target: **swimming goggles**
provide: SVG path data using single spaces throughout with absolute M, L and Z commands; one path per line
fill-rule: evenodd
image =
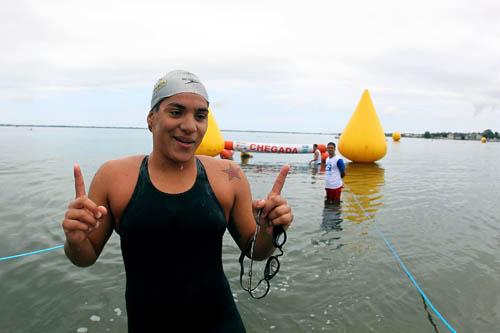
M 253 263 L 253 257 L 256 241 L 256 237 L 260 230 L 260 225 L 259 223 L 262 212 L 262 208 L 258 214 L 256 222 L 257 227 L 250 246 L 250 261 L 247 286 L 244 285 L 243 278 L 245 273 L 244 260 L 246 253 L 242 252 L 239 259 L 240 267 L 240 284 L 242 288 L 250 294 L 253 299 L 260 299 L 266 296 L 270 289 L 270 281 L 278 272 L 280 268 L 280 264 L 278 257 L 283 256 L 282 246 L 286 243 L 287 235 L 282 225 L 275 226 L 273 229 L 273 236 L 272 238 L 273 246 L 277 248 L 280 252 L 279 254 L 270 256 L 266 263 L 264 271 L 264 277 L 259 281 L 255 287 L 252 287 Z M 264 282 L 265 285 L 261 286 Z

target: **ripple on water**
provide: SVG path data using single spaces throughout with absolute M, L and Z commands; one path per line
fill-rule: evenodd
M 295 221 L 289 230 L 280 272 L 271 282 L 272 292 L 262 301 L 253 300 L 239 287 L 239 250 L 227 233 L 223 239 L 224 267 L 248 332 L 306 332 L 323 330 L 333 332 L 432 332 L 433 328 L 421 298 L 374 227 L 383 232 L 434 304 L 451 323 L 465 332 L 494 332 L 500 321 L 500 263 L 498 252 L 500 241 L 498 221 L 500 206 L 497 202 L 500 191 L 500 145 L 494 144 L 478 148 L 477 144 L 407 139 L 396 146 L 390 145 L 388 155 L 376 166 L 350 166 L 340 207 L 336 210 L 324 205 L 324 174 L 304 167 L 310 156 L 256 156 L 244 167 L 256 199 L 267 195 L 282 164 L 290 161 L 293 167 L 282 192 L 294 209 Z M 0 331 L 27 332 L 39 330 L 73 332 L 78 330 L 122 332 L 126 330 L 126 315 L 120 309 L 124 309 L 125 280 L 118 237 L 112 236 L 96 266 L 84 269 L 76 268 L 65 258 L 62 250 L 0 263 L 0 292 L 4 305 L 0 319 Z M 76 136 L 83 144 L 105 142 L 99 150 L 85 148 L 78 152 L 68 149 L 66 142 L 73 142 L 59 132 L 46 129 L 47 141 L 36 132 L 29 138 L 14 131 L 15 149 L 27 153 L 17 154 L 5 144 L 5 133 L 0 131 L 0 198 L 0 253 L 8 255 L 61 244 L 63 239 L 60 223 L 66 206 L 74 194 L 71 167 L 75 160 L 82 161 L 87 181 L 103 161 L 126 149 L 121 143 L 124 136 L 138 138 L 137 132 L 87 132 L 80 130 Z M 296 136 L 289 134 L 266 134 L 271 142 L 329 142 L 330 136 Z M 144 147 L 135 148 L 137 152 L 149 150 L 149 141 L 144 139 Z M 90 321 L 91 316 L 99 316 L 101 321 Z

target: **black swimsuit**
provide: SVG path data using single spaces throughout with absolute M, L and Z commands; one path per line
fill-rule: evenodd
M 167 194 L 155 188 L 150 179 L 148 169 L 148 156 L 142 162 L 137 183 L 133 195 L 124 212 L 119 227 L 122 253 L 126 272 L 126 300 L 129 332 L 246 332 L 234 302 L 230 287 L 223 271 L 221 254 L 223 237 L 226 227 L 226 221 L 224 212 L 211 187 L 202 163 L 197 159 L 197 176 L 194 185 L 184 193 L 176 194 Z

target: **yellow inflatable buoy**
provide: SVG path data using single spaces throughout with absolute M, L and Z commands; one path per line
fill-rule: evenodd
M 400 132 L 396 131 L 397 132 L 393 132 L 392 135 L 393 141 L 397 141 L 396 142 L 400 140 L 401 136 Z
M 224 147 L 224 140 L 220 130 L 214 118 L 211 110 L 209 108 L 208 119 L 208 128 L 202 141 L 195 154 L 202 155 L 214 156 L 219 155 L 223 151 Z
M 383 158 L 386 154 L 387 148 L 384 132 L 370 97 L 368 90 L 365 90 L 350 120 L 339 139 L 338 145 L 339 151 L 342 155 L 354 162 L 371 163 Z
M 486 143 L 487 140 L 486 137 L 482 137 L 481 140 L 482 143 Z

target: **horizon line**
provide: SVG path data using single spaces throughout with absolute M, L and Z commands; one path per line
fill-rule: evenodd
M 147 130 L 147 127 L 123 126 L 104 126 L 82 125 L 55 125 L 33 124 L 0 124 L 0 127 L 41 127 L 48 128 L 46 127 L 55 128 L 84 128 L 107 129 L 136 129 L 140 130 L 144 129 Z M 243 132 L 266 133 L 275 133 L 298 134 L 309 134 L 332 135 L 338 135 L 341 133 L 317 132 L 311 132 L 289 131 L 267 130 L 255 130 L 233 129 L 221 129 L 221 131 L 226 132 Z
M 125 126 L 104 126 L 82 125 L 57 125 L 35 124 L 4 124 L 0 123 L 0 127 L 42 127 L 65 128 L 85 128 L 108 129 L 136 129 L 140 130 L 144 129 L 148 129 L 147 127 Z M 308 134 L 331 135 L 340 135 L 342 132 L 311 132 L 291 131 L 269 130 L 256 130 L 234 129 L 220 129 L 221 131 L 226 132 L 240 132 L 263 133 L 273 133 L 296 134 Z M 462 132 L 440 131 L 433 132 L 427 131 L 421 132 L 401 132 L 401 134 L 418 134 L 420 135 L 426 132 L 432 133 L 447 133 L 478 134 L 482 134 L 482 131 L 472 132 Z M 384 132 L 385 135 L 393 133 L 391 132 Z

